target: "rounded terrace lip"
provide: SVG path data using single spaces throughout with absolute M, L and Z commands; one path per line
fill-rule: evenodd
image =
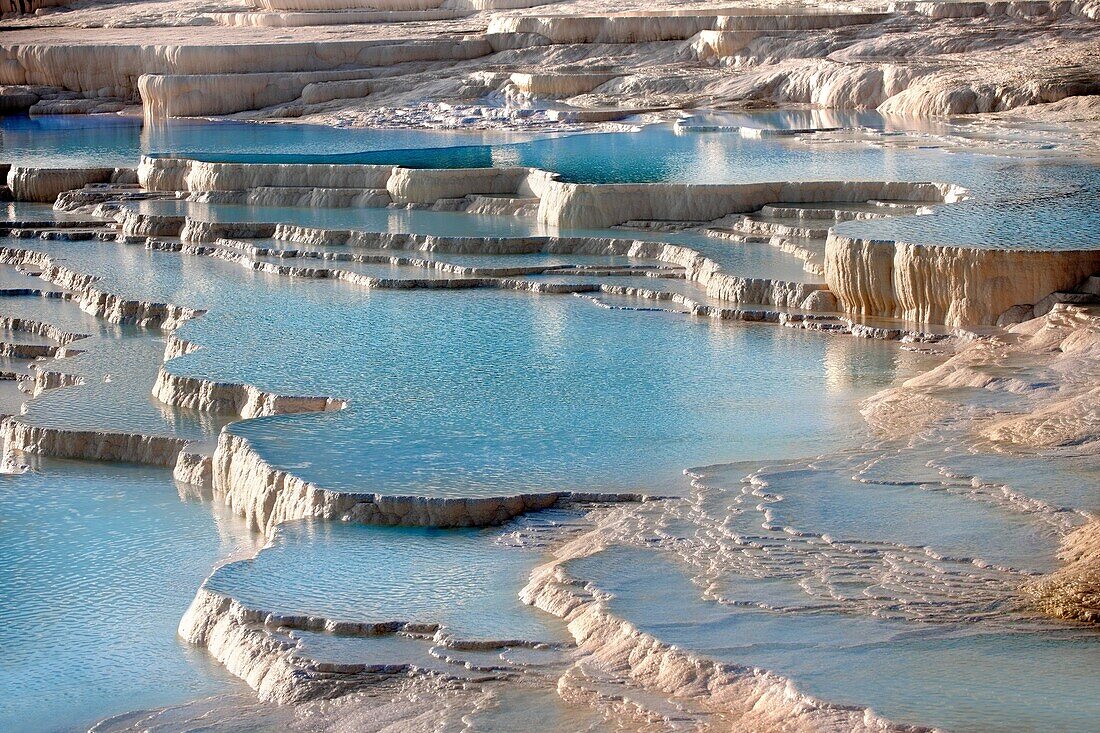
M 28 472 L 5 478 L 1 580 L 0 607 L 21 602 L 40 613 L 5 613 L 23 719 L 9 724 L 0 699 L 0 728 L 58 727 L 120 712 L 93 729 L 422 727 L 443 730 L 750 729 L 756 731 L 1091 730 L 1096 721 L 1096 516 L 1100 175 L 1079 157 L 1097 156 L 1097 1 L 897 2 L 887 6 L 719 8 L 529 0 L 258 0 L 225 9 L 183 0 L 51 8 L 61 0 L 0 0 L 0 9 L 41 13 L 0 20 L 0 107 L 35 115 L 0 122 L 13 206 L 0 248 L 0 399 L 7 466 Z M 206 670 L 179 663 L 187 650 L 243 681 L 238 694 L 218 695 Z M 221 115 L 286 124 L 166 122 L 176 115 Z M 37 460 L 33 452 L 103 461 L 142 460 L 158 468 Z M 19 649 L 62 640 L 55 653 L 20 667 Z M 355 133 L 322 125 L 388 128 Z
M 490 542 L 526 547 L 525 522 L 557 510 L 579 526 L 547 531 L 550 558 L 526 570 L 523 601 L 566 622 L 571 639 L 468 638 L 429 613 L 346 618 L 243 601 L 216 580 L 231 573 L 223 565 L 199 591 L 180 625 L 180 636 L 203 647 L 268 701 L 297 702 L 346 695 L 395 675 L 492 686 L 514 674 L 523 684 L 552 685 L 565 697 L 632 706 L 656 716 L 671 713 L 648 694 L 690 699 L 677 713 L 688 718 L 724 715 L 818 727 L 918 729 L 907 723 L 938 724 L 934 715 L 892 707 L 888 713 L 870 699 L 838 705 L 831 694 L 815 694 L 802 669 L 789 674 L 742 667 L 736 656 L 725 657 L 666 639 L 615 602 L 612 584 L 586 578 L 581 560 L 608 557 L 625 543 L 715 566 L 747 547 L 757 570 L 746 594 L 762 593 L 769 613 L 806 612 L 768 583 L 792 564 L 768 558 L 777 545 L 815 558 L 817 572 L 801 579 L 800 592 L 828 608 L 815 607 L 811 613 L 862 613 L 921 623 L 1017 623 L 1025 631 L 1047 632 L 1033 609 L 1064 618 L 1091 620 L 1077 590 L 1082 572 L 1089 571 L 1094 528 L 1071 508 L 961 474 L 937 483 L 855 472 L 855 484 L 880 484 L 880 501 L 903 517 L 916 504 L 943 496 L 983 519 L 1003 514 L 1037 525 L 1037 547 L 1025 561 L 996 555 L 1009 530 L 993 537 L 990 551 L 968 554 L 951 545 L 951 511 L 926 522 L 928 546 L 920 546 L 921 523 L 866 522 L 866 538 L 853 525 L 808 510 L 824 492 L 786 484 L 758 464 L 745 488 L 709 485 L 706 469 L 691 471 L 689 497 L 631 490 L 478 491 L 476 496 L 435 495 L 431 491 L 350 490 L 310 479 L 310 456 L 283 454 L 280 461 L 258 444 L 267 437 L 253 427 L 280 424 L 292 440 L 295 420 L 344 419 L 363 397 L 352 390 L 275 389 L 249 378 L 210 378 L 210 372 L 191 371 L 216 349 L 228 361 L 248 350 L 208 341 L 205 319 L 218 317 L 219 306 L 175 296 L 166 283 L 111 285 L 65 247 L 133 247 L 154 262 L 186 263 L 192 278 L 221 267 L 227 281 L 265 287 L 359 287 L 365 299 L 404 296 L 454 301 L 477 296 L 551 303 L 557 295 L 581 295 L 623 312 L 599 317 L 667 319 L 674 327 L 718 327 L 717 320 L 756 321 L 958 350 L 951 360 L 864 406 L 869 421 L 888 441 L 915 437 L 891 435 L 899 414 L 921 414 L 920 438 L 965 446 L 971 436 L 951 433 L 950 391 L 962 387 L 989 391 L 972 417 L 975 436 L 1015 451 L 1040 447 L 1064 458 L 1096 438 L 1079 407 L 1089 404 L 1081 380 L 1070 379 L 1053 390 L 1041 370 L 1088 375 L 1095 316 L 1072 303 L 1089 295 L 1090 280 L 1078 291 L 1034 296 L 1088 271 L 1096 252 L 930 247 L 855 235 L 880 222 L 881 214 L 920 213 L 943 202 L 945 211 L 973 193 L 949 184 L 840 182 L 782 185 L 766 204 L 751 198 L 760 187 L 573 184 L 553 180 L 545 171 L 390 169 L 381 185 L 348 193 L 348 172 L 318 165 L 309 180 L 295 179 L 301 168 L 171 161 L 167 157 L 143 161 L 145 181 L 179 175 L 209 212 L 254 201 L 375 204 L 384 196 L 415 206 L 539 218 L 545 198 L 560 216 L 595 226 L 629 226 L 619 236 L 433 236 L 276 224 L 275 221 L 215 222 L 155 209 L 166 203 L 186 210 L 192 202 L 163 200 L 131 205 L 144 194 L 126 186 L 94 184 L 63 204 L 117 218 L 107 232 L 102 222 L 77 222 L 79 227 L 28 221 L 9 228 L 15 238 L 0 253 L 5 261 L 68 293 L 65 299 L 101 320 L 168 335 L 152 394 L 160 404 L 242 420 L 221 431 L 217 443 L 198 444 L 178 435 L 35 425 L 34 415 L 14 416 L 4 424 L 6 451 L 174 466 L 181 489 L 212 497 L 276 542 L 289 521 L 490 528 L 481 531 Z M 700 195 L 688 208 L 709 213 L 747 193 L 752 205 L 742 202 L 710 221 L 707 236 L 721 246 L 772 246 L 806 272 L 802 279 L 743 277 L 711 257 L 714 250 L 660 242 L 662 229 L 677 229 L 675 195 Z M 1016 278 L 1007 301 L 968 302 L 975 277 L 1036 270 L 1044 274 Z M 528 676 L 503 659 L 515 649 L 551 652 L 544 677 Z M 447 260 L 447 253 L 475 257 L 564 257 L 566 265 Z M 694 576 L 706 601 L 726 605 L 722 576 Z M 840 395 L 859 386 L 826 358 L 826 389 Z M 983 331 L 995 319 L 1040 316 L 1009 331 L 1003 342 Z M 828 452 L 796 469 L 810 475 L 826 474 L 845 458 Z M 63 371 L 40 370 L 35 389 L 80 383 Z M 603 676 L 610 668 L 646 689 L 635 697 Z M 1004 378 L 989 351 L 1006 350 L 1018 374 Z M 44 321 L 9 321 L 46 334 L 75 337 L 77 330 L 48 329 Z M 1034 414 L 1009 414 L 1019 407 L 1006 394 L 1028 395 Z M 871 462 L 888 460 L 891 448 L 867 447 Z M 859 598 L 845 598 L 846 589 L 874 580 Z M 946 272 L 949 295 L 927 291 Z M 1063 541 L 1069 562 L 1061 568 L 1052 554 Z M 906 543 L 875 533 L 916 532 Z M 375 265 L 402 271 L 394 278 L 374 275 Z M 18 179 L 33 189 L 34 170 L 19 170 Z M 598 267 L 569 256 L 615 259 Z M 936 324 L 967 325 L 976 329 L 964 335 Z M 556 298 L 569 307 L 587 308 L 579 298 Z M 970 582 L 981 590 L 960 601 Z

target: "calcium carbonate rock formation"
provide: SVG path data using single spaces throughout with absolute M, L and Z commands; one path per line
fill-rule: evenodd
M 843 8 L 770 6 L 727 8 L 634 7 L 595 2 L 561 4 L 551 13 L 484 12 L 537 5 L 542 0 L 275 0 L 253 3 L 254 12 L 216 12 L 176 0 L 129 18 L 126 9 L 81 7 L 49 21 L 49 34 L 14 28 L 0 45 L 0 83 L 29 89 L 0 96 L 41 113 L 117 108 L 142 99 L 148 117 L 224 114 L 247 111 L 258 117 L 363 124 L 406 122 L 440 126 L 425 104 L 468 104 L 496 115 L 496 123 L 515 128 L 569 119 L 584 124 L 615 118 L 614 110 L 647 110 L 761 101 L 870 109 L 899 114 L 980 114 L 1097 93 L 1100 76 L 1086 63 L 1100 44 L 1096 1 L 898 2 L 887 8 L 864 1 Z M 564 100 L 569 107 L 533 115 L 499 110 L 499 101 L 524 106 L 540 95 Z M 141 40 L 117 27 L 131 24 L 146 26 Z M 72 28 L 103 25 L 94 40 Z M 189 25 L 186 44 L 171 28 Z M 297 26 L 293 40 L 279 30 Z M 384 23 L 401 23 L 400 30 L 386 30 Z
M 356 691 L 376 682 L 379 675 L 398 675 L 418 672 L 413 665 L 387 665 L 320 663 L 295 654 L 297 645 L 286 633 L 293 631 L 313 631 L 345 636 L 377 637 L 386 634 L 407 634 L 430 635 L 438 629 L 435 625 L 406 622 L 353 623 L 316 617 L 280 615 L 248 607 L 236 600 L 204 587 L 199 590 L 179 625 L 178 634 L 186 642 L 203 647 L 233 675 L 240 678 L 256 691 L 261 700 L 281 704 L 299 703 L 311 699 L 330 699 Z
M 18 417 L 8 417 L 0 425 L 0 433 L 3 437 L 5 462 L 12 451 L 35 455 L 73 459 L 138 463 L 160 466 L 173 466 L 181 449 L 187 444 L 186 440 L 169 436 L 155 436 L 107 431 L 77 430 L 38 426 L 24 422 Z
M 979 389 L 1027 396 L 1031 402 L 1026 412 L 995 413 L 970 419 L 973 435 L 981 440 L 1010 451 L 1030 451 L 1100 445 L 1100 393 L 1095 384 L 1100 375 L 1100 315 L 1092 308 L 1060 304 L 1043 316 L 1016 325 L 987 337 L 976 337 L 962 343 L 956 353 L 940 365 L 872 398 L 864 405 L 864 416 L 886 437 L 901 437 L 911 433 L 914 414 L 926 420 L 940 420 L 954 409 L 940 397 L 961 389 Z M 1002 369 L 1007 364 L 1013 365 L 1011 370 Z
M 336 267 L 296 268 L 255 260 L 251 257 L 279 255 L 270 247 L 259 248 L 222 238 L 225 226 L 236 230 L 238 237 L 283 239 L 295 246 L 295 256 L 338 262 L 330 253 L 310 252 L 303 247 L 341 245 L 353 248 L 477 254 L 529 254 L 538 253 L 619 256 L 658 262 L 683 269 L 684 277 L 705 287 L 707 296 L 726 301 L 827 311 L 836 310 L 836 301 L 824 286 L 818 284 L 746 277 L 724 272 L 717 263 L 689 247 L 656 241 L 591 237 L 451 237 L 343 230 L 328 230 L 286 225 L 253 225 L 243 230 L 237 225 L 216 225 L 187 220 L 181 236 L 187 242 L 216 242 L 218 248 L 185 247 L 186 251 L 233 261 L 251 269 L 292 276 L 334 278 L 370 287 L 493 287 L 534 292 L 603 292 L 611 294 L 629 294 L 652 299 L 669 299 L 691 308 L 698 315 L 720 318 L 779 321 L 780 314 L 719 307 L 695 302 L 691 298 L 643 288 L 623 288 L 613 283 L 550 283 L 513 279 L 509 275 L 535 274 L 539 268 L 484 268 L 454 265 L 434 260 L 396 256 L 387 258 L 348 254 L 362 261 L 383 261 L 393 265 L 424 267 L 463 276 L 461 280 L 427 279 L 415 282 L 407 278 L 396 280 L 370 277 Z
M 208 222 L 187 217 L 178 237 L 184 242 L 213 242 L 222 238 L 234 239 L 239 238 L 262 238 L 271 237 L 276 230 L 277 225 L 272 223 L 236 222 Z
M 523 194 L 531 192 L 526 184 L 531 171 L 525 168 L 438 169 L 412 169 L 395 167 L 387 180 L 386 188 L 394 202 L 400 204 L 430 204 L 442 199 L 451 199 L 473 194 Z
M 0 246 L 0 264 L 31 265 L 40 271 L 38 277 L 71 292 L 69 298 L 78 304 L 81 309 L 90 314 L 107 320 L 112 323 L 132 324 L 144 327 L 173 330 L 184 322 L 202 314 L 200 310 L 168 303 L 158 303 L 131 299 L 93 287 L 96 276 L 75 271 L 63 266 L 56 265 L 51 257 L 43 252 Z
M 1071 289 L 1087 277 L 1100 271 L 1100 250 L 1045 251 L 988 249 L 924 245 L 858 239 L 832 233 L 826 245 L 825 274 L 830 288 L 846 311 L 859 315 L 889 317 L 927 323 L 942 323 L 951 326 L 972 326 L 993 325 L 1009 309 L 1020 304 L 1035 304 L 1052 292 Z
M 736 10 L 714 11 L 652 11 L 620 14 L 608 16 L 552 15 L 498 16 L 490 22 L 487 33 L 501 38 L 531 36 L 552 44 L 643 43 L 689 39 L 702 31 L 723 30 L 762 30 L 775 31 L 798 30 L 816 30 L 847 25 L 858 25 L 885 19 L 887 14 L 855 13 L 754 14 Z
M 551 507 L 562 501 L 641 501 L 644 497 L 634 494 L 582 494 L 566 491 L 495 497 L 447 498 L 409 495 L 401 496 L 370 493 L 351 494 L 325 489 L 270 464 L 245 439 L 227 430 L 221 433 L 212 461 L 211 483 L 214 496 L 244 518 L 255 529 L 269 535 L 283 522 L 305 518 L 347 521 L 369 524 L 445 527 L 489 526 L 503 523 L 519 515 Z
M 890 182 L 797 182 L 713 185 L 669 184 L 573 184 L 560 181 L 555 174 L 528 168 L 418 169 L 372 165 L 206 163 L 184 159 L 144 157 L 137 173 L 144 188 L 154 191 L 188 191 L 192 197 L 223 197 L 244 201 L 334 201 L 425 205 L 488 194 L 524 201 L 518 211 L 536 212 L 540 222 L 563 228 L 604 228 L 630 221 L 709 221 L 760 210 L 770 205 L 863 203 L 872 200 L 905 201 L 914 205 L 956 201 L 966 192 L 950 184 Z M 822 310 L 840 309 L 852 315 L 897 318 L 918 323 L 940 323 L 955 327 L 991 325 L 1016 306 L 1033 305 L 1100 270 L 1100 251 L 1027 251 L 915 245 L 864 240 L 829 232 L 822 269 L 832 294 L 826 296 L 820 287 L 749 280 L 726 272 L 685 247 L 662 247 L 652 258 L 685 266 L 688 278 L 704 284 L 710 296 L 739 303 L 754 303 Z M 274 227 L 250 224 L 213 225 L 174 217 L 156 217 L 129 211 L 122 213 L 123 233 L 142 236 L 179 234 L 186 241 L 213 241 L 219 237 L 272 236 Z M 331 270 L 311 276 L 338 277 L 378 285 L 373 280 Z M 804 229 L 769 233 L 799 237 L 812 230 Z M 286 268 L 256 264 L 278 273 Z M 646 248 L 638 242 L 635 255 Z
M 522 600 L 566 621 L 579 649 L 578 667 L 587 659 L 600 669 L 612 670 L 624 683 L 696 705 L 719 715 L 735 730 L 836 731 L 927 731 L 920 727 L 896 725 L 863 708 L 835 705 L 816 699 L 798 690 L 790 680 L 765 670 L 720 663 L 697 656 L 641 630 L 613 613 L 601 591 L 570 575 L 567 562 L 599 551 L 602 536 L 595 531 L 566 544 L 555 552 L 555 560 L 533 571 L 529 584 L 521 591 Z M 569 680 L 563 677 L 558 686 L 562 694 L 569 694 Z
M 233 192 L 267 188 L 306 188 L 360 190 L 385 190 L 394 170 L 393 166 L 374 165 L 213 163 L 181 158 L 143 156 L 137 170 L 138 182 L 148 191 L 187 191 L 193 193 L 217 191 Z
M 146 75 L 229 75 L 219 82 L 232 90 L 236 75 L 264 72 L 308 72 L 390 65 L 407 62 L 458 61 L 486 55 L 492 49 L 484 39 L 456 39 L 398 42 L 382 41 L 332 41 L 270 44 L 172 45 L 116 45 L 102 44 L 0 45 L 0 84 L 42 85 L 127 99 L 138 99 L 141 76 Z M 171 109 L 172 99 L 170 95 L 155 100 L 158 109 Z M 225 94 L 212 95 L 213 110 L 224 101 Z M 151 91 L 166 89 L 163 82 L 147 82 Z M 244 93 L 257 88 L 243 80 L 238 88 Z M 189 88 L 184 81 L 181 91 Z
M 76 333 L 65 331 L 52 324 L 40 321 L 10 316 L 0 316 L 0 330 L 16 331 L 38 335 L 56 342 L 62 346 L 66 346 L 76 341 L 89 337 L 89 334 Z
M 135 172 L 131 169 L 103 168 L 43 168 L 23 166 L 12 166 L 7 175 L 7 184 L 15 200 L 53 204 L 60 193 L 73 189 L 79 189 L 89 184 L 102 183 L 124 184 L 137 182 Z
M 116 221 L 121 225 L 121 231 L 124 236 L 139 237 L 170 236 L 178 236 L 184 224 L 184 216 L 148 214 L 135 209 L 122 209 L 116 217 Z
M 248 110 L 253 110 L 291 101 L 302 97 L 305 89 L 320 82 L 369 79 L 370 73 L 364 70 L 327 70 L 306 72 L 279 72 L 181 75 L 143 74 L 138 81 L 138 90 L 142 99 L 146 116 L 152 119 L 222 115 Z M 314 98 L 310 103 L 321 101 Z M 360 86 L 356 91 L 364 91 Z M 356 96 L 367 96 L 363 93 Z
M 188 643 L 203 647 L 231 673 L 243 680 L 259 693 L 262 700 L 281 703 L 299 702 L 314 696 L 311 676 L 292 662 L 293 642 L 277 638 L 264 630 L 269 614 L 262 611 L 251 611 L 232 599 L 201 588 L 181 620 L 178 631 L 179 636 Z
M 618 75 L 610 73 L 548 73 L 544 74 L 526 73 L 512 73 L 509 79 L 519 94 L 535 97 L 570 97 L 590 92 Z
M 449 20 L 468 16 L 471 11 L 454 8 L 439 8 L 423 10 L 328 10 L 322 12 L 312 11 L 284 11 L 213 13 L 209 15 L 215 22 L 227 26 L 268 27 L 294 27 L 344 25 L 378 23 L 398 23 Z
M 248 384 L 223 383 L 192 377 L 178 376 L 161 367 L 152 389 L 153 396 L 167 405 L 203 411 L 238 415 L 243 419 L 273 415 L 338 410 L 347 406 L 343 399 L 324 397 L 300 397 L 270 393 Z
M 404 11 L 433 9 L 444 5 L 443 0 L 250 0 L 251 5 L 259 9 L 271 11 L 335 11 L 367 8 L 377 10 Z
M 936 203 L 955 201 L 966 192 L 960 187 L 943 183 L 876 182 L 872 181 L 828 181 L 737 184 L 571 184 L 552 179 L 541 186 L 532 188 L 540 197 L 539 222 L 565 228 L 604 228 L 630 221 L 712 221 L 734 213 L 756 212 L 765 205 L 778 203 L 863 202 L 876 199 Z
M 426 204 L 478 194 L 493 194 L 539 200 L 538 221 L 561 228 L 605 228 L 631 221 L 711 221 L 731 214 L 754 212 L 766 205 L 780 203 L 861 203 L 871 200 L 894 200 L 917 203 L 938 203 L 954 201 L 966 194 L 964 188 L 944 183 L 845 181 L 786 182 L 743 184 L 579 184 L 562 182 L 556 174 L 531 168 L 416 169 L 375 165 L 209 163 L 186 159 L 143 157 L 137 172 L 141 185 L 151 191 L 248 191 L 261 188 L 385 189 L 396 204 Z

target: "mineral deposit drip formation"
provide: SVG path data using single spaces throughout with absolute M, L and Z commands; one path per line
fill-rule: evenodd
M 1095 730 L 1100 714 L 1100 198 L 1100 3 L 1072 0 L 713 4 L 522 0 L 0 0 L 0 524 L 4 530 L 0 583 L 5 652 L 17 667 L 0 701 L 0 729 L 27 731 L 358 731 L 883 733 Z

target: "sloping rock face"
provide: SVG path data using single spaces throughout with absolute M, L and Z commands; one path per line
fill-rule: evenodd
M 410 674 L 417 672 L 412 664 L 384 664 L 319 662 L 297 653 L 297 644 L 287 633 L 295 631 L 311 631 L 348 636 L 377 637 L 384 634 L 416 634 L 429 639 L 438 629 L 434 624 L 403 622 L 356 623 L 313 616 L 291 616 L 248 607 L 239 601 L 203 586 L 198 592 L 179 624 L 178 636 L 188 643 L 203 647 L 231 673 L 252 687 L 262 701 L 280 704 L 294 704 L 313 699 L 336 698 L 376 684 L 380 676 Z
M 226 74 L 143 74 L 138 81 L 138 90 L 143 103 L 146 116 L 152 119 L 220 115 L 262 108 L 295 100 L 302 96 L 306 87 L 318 83 L 361 79 L 370 73 L 362 70 L 326 71 L 289 73 L 271 72 Z
M 41 9 L 66 5 L 68 0 L 0 0 L 0 15 L 27 15 L 32 14 Z
M 1087 62 L 1100 48 L 1100 4 L 1093 0 L 974 2 L 897 2 L 888 8 L 863 0 L 846 3 L 844 10 L 766 5 L 732 8 L 689 8 L 589 1 L 557 4 L 551 13 L 490 12 L 540 4 L 533 0 L 256 0 L 252 12 L 209 13 L 210 7 L 178 0 L 139 10 L 83 6 L 48 19 L 49 32 L 14 28 L 0 44 L 0 84 L 49 87 L 79 96 L 20 101 L 43 113 L 93 109 L 108 99 L 114 104 L 142 101 L 149 117 L 227 114 L 252 110 L 261 117 L 369 123 L 411 119 L 407 111 L 438 103 L 498 107 L 499 100 L 528 101 L 532 95 L 559 98 L 589 122 L 607 118 L 608 108 L 648 110 L 753 102 L 880 110 L 886 114 L 939 116 L 996 112 L 1100 92 L 1100 73 Z M 511 115 L 506 109 L 500 119 L 519 127 L 569 113 Z M 55 0 L 4 0 L 6 12 L 28 12 Z M 73 29 L 101 27 L 93 40 Z M 186 44 L 171 29 L 189 25 Z M 299 28 L 291 39 L 279 31 L 289 25 Z M 143 26 L 143 33 L 126 32 L 127 25 Z M 399 30 L 385 28 L 386 23 L 403 23 Z
M 826 245 L 825 276 L 831 290 L 847 312 L 860 315 L 896 318 L 927 323 L 940 323 L 955 327 L 994 325 L 1005 312 L 1017 305 L 1037 303 L 1052 292 L 1073 289 L 1082 281 L 1100 270 L 1100 250 L 1050 251 L 1007 250 L 921 245 L 861 239 L 831 234 Z
M 52 204 L 62 192 L 82 188 L 88 184 L 103 183 L 125 184 L 138 182 L 134 169 L 102 168 L 48 168 L 21 166 L 12 166 L 7 174 L 7 184 L 15 201 L 46 203 Z
M 1100 390 L 1096 389 L 1100 372 L 1100 313 L 1095 308 L 1059 304 L 1044 316 L 1026 321 L 990 336 L 966 340 L 951 358 L 934 368 L 872 398 L 864 406 L 864 413 L 876 430 L 887 437 L 899 438 L 909 434 L 915 420 L 939 418 L 927 407 L 941 395 L 960 389 L 984 389 L 993 393 L 1004 392 L 1029 397 L 1027 412 L 980 412 L 970 422 L 972 434 L 983 442 L 1005 451 L 1033 451 L 1100 446 Z
M 1065 564 L 1063 568 L 1025 587 L 1025 593 L 1041 611 L 1058 618 L 1100 625 L 1100 520 L 1094 520 L 1066 537 L 1059 557 Z

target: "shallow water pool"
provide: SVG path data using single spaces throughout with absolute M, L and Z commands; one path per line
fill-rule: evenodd
M 54 731 L 85 728 L 109 714 L 179 702 L 239 686 L 204 654 L 176 640 L 175 629 L 210 566 L 254 542 L 243 523 L 221 508 L 190 498 L 182 498 L 168 471 L 138 467 L 50 460 L 35 464 L 41 473 L 0 476 L 0 496 L 4 509 L 0 524 L 0 612 L 5 620 L 0 636 L 4 648 L 0 724 L 3 730 Z
M 866 706 L 892 720 L 934 726 L 961 733 L 981 733 L 992 730 L 1016 733 L 1045 730 L 1085 733 L 1092 730 L 1100 708 L 1093 690 L 1100 673 L 1100 637 L 1090 631 L 1052 625 L 1043 631 L 1017 631 L 951 624 L 914 625 L 828 612 L 804 613 L 759 611 L 705 601 L 678 564 L 656 551 L 618 547 L 568 564 L 570 572 L 610 594 L 609 609 L 665 642 L 715 660 L 769 669 L 792 679 L 800 691 L 833 702 Z
M 540 558 L 540 552 L 510 547 L 497 541 L 501 529 L 476 530 L 362 526 L 352 524 L 302 521 L 282 526 L 276 543 L 254 558 L 221 566 L 205 583 L 205 588 L 234 598 L 247 607 L 278 614 L 305 614 L 333 620 L 371 623 L 396 621 L 443 625 L 448 633 L 462 640 L 524 640 L 534 642 L 559 642 L 569 639 L 563 627 L 550 617 L 521 603 L 516 593 Z M 341 642 L 337 637 L 329 646 L 339 647 Z

